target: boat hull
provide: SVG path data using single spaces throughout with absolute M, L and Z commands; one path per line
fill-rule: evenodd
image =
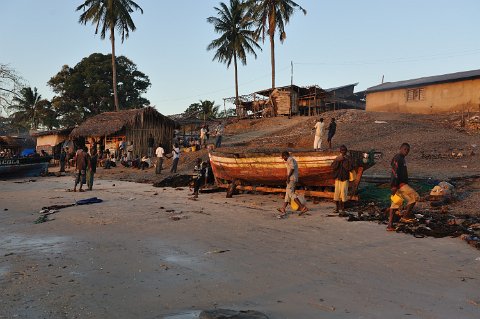
M 287 171 L 285 162 L 281 157 L 281 151 L 255 152 L 248 152 L 240 153 L 220 151 L 209 151 L 210 165 L 211 165 L 218 187 L 227 187 L 233 183 L 235 183 L 238 189 L 252 190 L 257 189 L 267 190 L 272 188 L 272 192 L 278 192 L 271 187 L 280 188 L 284 188 L 286 183 L 287 175 Z M 341 154 L 339 152 L 297 151 L 293 150 L 290 155 L 297 160 L 299 175 L 299 180 L 297 184 L 300 188 L 312 191 L 317 191 L 320 197 L 331 197 L 331 192 L 328 192 L 328 196 L 324 196 L 326 187 L 333 187 L 335 182 L 333 175 L 333 170 L 331 165 L 336 157 Z M 351 191 L 352 195 L 356 194 L 357 188 L 364 170 L 372 166 L 374 164 L 364 156 L 365 152 L 357 151 L 350 151 L 349 153 L 354 163 L 354 169 L 357 173 L 357 177 L 352 184 Z
M 0 177 L 22 177 L 20 176 L 28 177 L 44 175 L 48 172 L 48 167 L 51 157 L 29 158 L 26 157 L 24 158 L 0 159 Z

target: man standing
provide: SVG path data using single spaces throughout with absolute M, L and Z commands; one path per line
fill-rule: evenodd
M 85 191 L 82 189 L 83 184 L 83 180 L 85 180 L 86 168 L 86 158 L 87 160 L 86 152 L 84 152 L 83 148 L 79 148 L 76 153 L 75 156 L 75 171 L 76 175 L 75 184 L 73 191 L 76 192 L 77 183 L 78 184 L 80 184 L 79 189 L 80 193 L 81 192 Z
M 148 149 L 147 154 L 149 158 L 151 158 L 153 154 L 154 140 L 153 136 L 151 133 L 149 137 L 147 140 Z
M 339 213 L 341 217 L 345 215 L 345 204 L 348 200 L 349 176 L 350 172 L 353 168 L 353 164 L 351 160 L 347 154 L 347 147 L 343 144 L 340 148 L 340 155 L 336 157 L 333 163 L 332 162 L 333 174 L 335 179 L 335 183 L 334 200 L 336 204 L 336 208 L 335 213 Z
M 320 151 L 321 149 L 322 140 L 323 136 L 324 128 L 324 119 L 320 117 L 319 121 L 316 122 L 314 127 L 313 130 L 315 130 L 314 149 Z
M 91 150 L 92 153 L 87 164 L 86 181 L 87 179 L 87 187 L 90 192 L 93 188 L 94 174 L 96 173 L 96 169 L 98 160 L 98 156 L 96 151 L 96 147 Z
M 419 198 L 418 193 L 408 185 L 409 181 L 406 161 L 405 157 L 409 154 L 410 146 L 408 143 L 403 143 L 398 154 L 394 156 L 391 162 L 391 194 L 392 196 L 396 195 L 402 198 L 406 203 L 406 208 L 405 212 L 400 220 L 402 222 L 412 222 L 412 210 Z M 389 219 L 387 229 L 389 231 L 396 230 L 393 226 L 393 217 L 397 210 L 401 208 L 402 203 L 394 203 L 393 200 L 389 212 Z
M 164 150 L 160 143 L 155 152 L 156 154 L 157 159 L 156 170 L 156 174 L 161 174 L 162 167 L 163 163 L 163 159 L 165 151 Z
M 119 143 L 119 153 L 118 157 L 121 158 L 125 153 L 126 155 L 126 146 L 127 146 L 126 142 L 126 138 L 124 137 Z
M 335 118 L 332 118 L 328 128 L 328 132 L 327 141 L 329 145 L 329 149 L 333 148 L 332 147 L 331 141 L 332 141 L 334 134 L 335 136 L 336 130 L 336 125 Z
M 281 213 L 277 218 L 282 218 L 287 217 L 286 208 L 293 199 L 298 206 L 300 211 L 300 215 L 302 215 L 308 211 L 308 208 L 302 204 L 295 193 L 295 188 L 298 181 L 298 165 L 296 160 L 292 157 L 290 155 L 288 151 L 284 151 L 281 156 L 286 163 L 287 173 L 286 188 L 286 192 L 282 208 L 276 209 Z
M 67 155 L 65 148 L 62 147 L 59 160 L 60 162 L 60 173 L 65 172 L 65 166 Z
M 224 134 L 224 128 L 223 123 L 220 123 L 218 127 L 217 125 L 216 131 L 216 135 L 215 148 L 217 148 L 221 147 L 223 132 Z
M 194 166 L 194 171 L 196 174 L 194 182 L 194 187 L 193 198 L 198 198 L 199 190 L 204 183 L 205 183 L 206 169 L 206 165 L 202 160 L 201 158 L 197 158 L 195 168 Z
M 206 147 L 207 135 L 206 137 L 207 131 L 205 127 L 206 126 L 202 126 L 201 130 L 200 131 L 200 148 L 205 147 Z
M 180 153 L 180 149 L 177 143 L 175 143 L 172 152 L 173 159 L 172 166 L 170 172 L 172 173 L 176 173 L 177 169 L 178 161 L 179 163 Z

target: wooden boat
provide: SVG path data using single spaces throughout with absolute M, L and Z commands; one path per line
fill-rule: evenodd
M 48 165 L 52 157 L 48 156 L 44 157 L 28 157 L 6 158 L 0 158 L 0 176 L 3 177 L 30 176 L 38 176 L 44 174 L 48 171 Z
M 211 167 L 214 174 L 217 186 L 224 188 L 228 188 L 231 192 L 235 189 L 265 192 L 284 192 L 287 174 L 285 162 L 281 157 L 281 150 L 235 152 L 236 151 L 212 150 L 209 153 Z M 296 159 L 299 171 L 299 181 L 297 185 L 297 193 L 307 196 L 333 198 L 334 179 L 331 164 L 340 153 L 336 151 L 289 150 L 291 155 Z M 374 165 L 374 152 L 351 151 L 348 152 L 354 163 L 354 169 L 356 173 L 356 178 L 351 184 L 350 191 L 351 199 L 357 199 L 357 189 L 364 171 Z

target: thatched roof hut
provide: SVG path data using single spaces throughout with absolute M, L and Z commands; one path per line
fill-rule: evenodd
M 70 137 L 77 138 L 95 139 L 97 143 L 103 140 L 103 144 L 106 148 L 115 149 L 119 141 L 126 137 L 126 142 L 132 142 L 134 147 L 134 155 L 141 155 L 147 153 L 147 140 L 151 133 L 156 145 L 161 144 L 165 149 L 170 149 L 174 135 L 176 122 L 161 114 L 152 107 L 145 107 L 147 108 L 124 110 L 117 112 L 107 112 L 91 117 L 71 132 Z

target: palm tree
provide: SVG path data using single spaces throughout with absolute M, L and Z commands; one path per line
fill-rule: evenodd
M 235 74 L 235 104 L 238 112 L 239 104 L 238 81 L 238 77 L 237 58 L 241 61 L 243 65 L 246 65 L 246 60 L 247 52 L 257 57 L 255 49 L 261 49 L 255 38 L 255 33 L 252 29 L 255 22 L 247 17 L 247 7 L 243 1 L 235 0 L 230 0 L 229 6 L 222 2 L 219 7 L 214 7 L 217 16 L 207 18 L 207 22 L 213 24 L 215 32 L 221 36 L 214 40 L 208 45 L 207 50 L 217 49 L 213 59 L 222 63 L 226 63 L 228 68 L 231 64 L 233 59 Z
M 20 90 L 20 95 L 13 98 L 13 104 L 8 108 L 17 111 L 11 115 L 12 120 L 17 124 L 21 125 L 30 129 L 36 129 L 39 127 L 42 110 L 45 104 L 42 100 L 41 95 L 37 92 L 37 88 L 25 87 Z
M 80 16 L 79 23 L 86 25 L 89 21 L 96 25 L 95 35 L 100 30 L 101 39 L 105 39 L 107 31 L 110 33 L 110 37 L 112 50 L 112 66 L 113 74 L 112 78 L 113 86 L 115 110 L 118 111 L 119 107 L 117 91 L 116 64 L 115 63 L 115 28 L 121 35 L 122 44 L 124 39 L 129 37 L 129 32 L 137 29 L 130 15 L 135 10 L 139 10 L 143 15 L 143 9 L 132 0 L 85 0 L 83 4 L 77 7 L 75 11 L 83 10 L 83 12 Z
M 258 28 L 257 30 L 258 34 L 264 41 L 266 37 L 267 32 L 270 40 L 271 56 L 272 80 L 272 89 L 275 88 L 275 33 L 278 28 L 279 34 L 279 38 L 282 44 L 286 37 L 285 26 L 289 21 L 295 10 L 298 9 L 306 14 L 306 10 L 292 0 L 249 0 L 248 3 L 252 12 L 253 17 L 257 24 Z

